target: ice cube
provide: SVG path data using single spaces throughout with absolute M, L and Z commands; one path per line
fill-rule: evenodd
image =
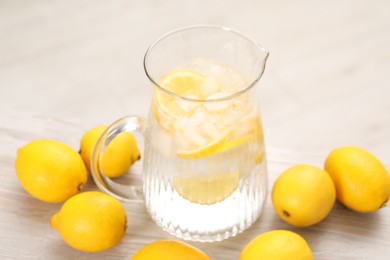
M 221 86 L 214 77 L 206 77 L 203 81 L 203 82 L 200 89 L 200 93 L 204 98 L 208 98 L 209 96 L 214 94 L 220 91 Z
M 229 110 L 229 111 L 225 113 L 221 113 L 219 116 L 219 125 L 222 126 L 229 126 L 233 124 L 234 124 L 240 120 L 240 116 L 242 116 L 243 115 L 238 115 L 235 111 L 231 110 Z
M 205 75 L 206 75 L 208 71 L 209 71 L 211 66 L 213 66 L 214 62 L 208 59 L 204 58 L 195 58 L 188 64 L 188 68 L 199 72 Z
M 184 134 L 185 131 L 176 131 L 175 134 L 175 138 L 176 146 L 180 149 L 187 149 L 191 147 L 191 143 Z
M 182 115 L 188 116 L 194 112 L 199 105 L 195 102 L 186 100 L 175 100 L 178 110 L 182 111 L 184 114 Z M 200 98 L 194 95 L 188 95 L 187 98 L 191 99 L 195 99 L 196 100 Z
M 233 103 L 233 108 L 238 110 L 242 110 L 247 108 L 251 105 L 251 101 L 249 96 L 248 93 L 244 93 L 234 98 Z
M 203 108 L 201 107 L 200 107 L 196 109 L 194 113 L 188 120 L 188 126 L 193 127 L 198 126 L 203 122 L 205 121 L 207 115 Z
M 230 108 L 231 104 L 231 100 L 223 100 L 219 101 L 215 101 L 204 104 L 205 109 L 210 112 L 217 112 L 225 110 Z M 222 98 L 226 97 L 230 95 L 230 93 L 221 91 L 207 97 L 207 100 L 213 100 Z
M 196 128 L 187 127 L 185 131 L 183 131 L 183 135 L 187 142 L 188 141 L 192 146 L 197 147 L 201 147 L 207 144 L 208 140 L 207 138 L 200 133 L 199 132 L 199 128 L 195 127 Z
M 228 72 L 227 68 L 221 65 L 217 64 L 214 64 L 210 66 L 208 71 L 207 74 L 212 77 L 213 77 L 218 80 L 221 80 L 225 78 Z
M 169 132 L 164 130 L 165 129 L 159 129 L 155 131 L 154 130 L 155 137 L 151 139 L 151 142 L 154 148 L 158 150 L 166 156 L 169 156 L 171 151 L 172 137 L 172 136 Z
M 201 128 L 201 132 L 205 135 L 213 139 L 216 137 L 221 136 L 222 134 L 215 125 L 210 122 L 205 122 L 199 127 Z
M 231 69 L 229 69 L 229 70 L 224 76 L 221 80 L 221 84 L 223 85 L 223 90 L 229 91 L 233 93 L 236 93 L 247 87 L 247 83 L 241 75 Z
M 178 131 L 182 131 L 183 130 L 187 127 L 189 120 L 188 118 L 184 117 L 181 118 L 176 120 L 176 122 L 174 124 L 174 129 Z
M 240 120 L 244 122 L 249 122 L 254 120 L 258 117 L 258 113 L 257 109 L 256 109 L 252 106 L 248 106 L 244 113 L 242 113 L 243 115 L 242 119 Z

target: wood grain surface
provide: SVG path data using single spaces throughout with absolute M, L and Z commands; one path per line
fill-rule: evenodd
M 124 239 L 117 247 L 101 253 L 84 253 L 71 248 L 64 243 L 57 231 L 51 228 L 49 223 L 50 217 L 60 209 L 62 203 L 50 204 L 39 201 L 26 193 L 18 182 L 13 165 L 17 149 L 32 140 L 46 138 L 62 141 L 77 150 L 79 146 L 79 141 L 85 129 L 77 122 L 45 117 L 33 114 L 16 112 L 4 114 L 0 112 L 0 119 L 2 123 L 0 129 L 0 204 L 0 259 L 127 259 L 144 245 L 157 240 L 175 238 L 161 230 L 151 219 L 146 212 L 142 201 L 124 204 L 128 215 L 129 225 Z M 313 250 L 315 259 L 387 259 L 390 254 L 390 208 L 386 207 L 377 212 L 370 214 L 359 214 L 345 208 L 337 203 L 327 218 L 317 225 L 307 228 L 294 228 L 281 221 L 274 212 L 269 195 L 264 211 L 260 218 L 251 228 L 235 237 L 216 243 L 190 243 L 205 251 L 213 259 L 229 260 L 238 258 L 241 250 L 254 237 L 264 232 L 275 229 L 285 229 L 295 231 L 306 239 Z M 298 163 L 308 163 L 321 168 L 326 154 L 305 154 L 285 151 L 269 148 L 268 153 L 269 184 L 271 188 L 276 177 L 288 167 Z M 98 190 L 90 177 L 86 190 Z
M 39 202 L 27 194 L 18 183 L 13 166 L 17 149 L 29 141 L 40 138 L 47 138 L 62 141 L 77 150 L 81 136 L 88 129 L 99 124 L 108 124 L 125 115 L 134 114 L 142 116 L 147 115 L 152 89 L 143 70 L 142 61 L 146 48 L 159 36 L 173 29 L 196 24 L 209 24 L 230 27 L 241 32 L 271 51 L 267 66 L 258 90 L 268 156 L 269 187 L 284 169 L 297 163 L 308 163 L 322 167 L 324 159 L 332 148 L 347 145 L 355 145 L 366 149 L 378 157 L 390 169 L 390 1 L 386 0 L 298 0 L 294 1 L 278 0 L 216 0 L 212 1 L 154 0 L 137 1 L 129 0 L 0 0 L 0 259 L 130 259 L 131 255 L 147 243 L 161 239 L 172 238 L 151 221 L 141 201 L 124 205 L 129 216 L 129 228 L 121 244 L 111 250 L 97 254 L 89 254 L 77 251 L 67 246 L 49 224 L 50 218 L 62 205 Z M 257 235 L 273 229 L 289 229 L 301 234 L 311 246 L 316 260 L 353 259 L 390 260 L 390 211 L 389 206 L 373 214 L 358 214 L 336 204 L 330 215 L 320 224 L 304 229 L 291 227 L 277 217 L 268 198 L 263 214 L 253 227 L 236 237 L 217 243 L 191 243 L 203 250 L 216 260 L 236 260 L 244 245 Z M 86 190 L 97 190 L 91 177 Z

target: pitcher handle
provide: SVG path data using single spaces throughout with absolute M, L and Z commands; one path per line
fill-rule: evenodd
M 110 142 L 118 135 L 125 132 L 129 132 L 133 134 L 140 134 L 143 139 L 145 138 L 145 119 L 137 116 L 128 116 L 120 119 L 111 124 L 102 134 L 95 145 L 92 155 L 91 166 L 91 174 L 98 188 L 104 192 L 123 202 L 138 201 L 143 200 L 142 183 L 142 164 L 138 166 L 138 162 L 130 167 L 130 171 L 121 177 L 117 178 L 109 178 L 105 176 L 99 163 L 102 152 L 104 152 Z

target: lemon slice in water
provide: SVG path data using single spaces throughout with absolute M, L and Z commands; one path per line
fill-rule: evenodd
M 220 174 L 208 177 L 183 177 L 175 176 L 173 179 L 173 185 L 178 194 L 184 198 L 194 203 L 205 205 L 210 205 L 221 201 L 225 199 L 231 195 L 238 187 L 240 175 L 239 172 L 232 172 L 230 173 Z
M 205 76 L 195 71 L 187 70 L 176 70 L 165 75 L 159 82 L 159 85 L 165 89 L 179 96 L 184 97 L 191 97 L 200 98 L 200 90 L 204 80 Z M 185 107 L 181 104 L 179 99 L 160 90 L 156 89 L 155 97 L 156 107 L 158 109 L 164 114 L 172 119 L 177 119 L 183 116 L 183 113 L 185 113 Z
M 227 151 L 247 143 L 256 137 L 252 134 L 228 140 L 228 134 L 226 134 L 204 146 L 195 149 L 179 150 L 177 152 L 177 156 L 183 159 L 200 159 L 204 158 Z
M 220 137 L 213 140 L 203 146 L 191 149 L 181 149 L 177 151 L 177 156 L 183 159 L 199 159 L 203 158 L 208 157 L 216 153 L 217 153 L 220 148 L 224 143 L 228 135 L 229 134 L 225 134 Z

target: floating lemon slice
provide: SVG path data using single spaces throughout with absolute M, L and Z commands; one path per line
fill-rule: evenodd
M 198 148 L 194 149 L 182 150 L 177 150 L 177 154 L 180 158 L 187 159 L 199 159 L 204 158 L 220 153 L 227 151 L 244 144 L 255 138 L 255 135 L 248 135 L 240 137 L 227 141 L 228 134 L 226 134 L 222 137 L 217 139 L 210 143 L 205 146 Z
M 159 81 L 159 85 L 165 89 L 179 96 L 184 97 L 200 97 L 200 90 L 204 80 L 205 76 L 195 71 L 187 70 L 176 70 L 166 75 Z M 157 113 L 161 113 L 168 117 L 172 120 L 173 119 L 177 119 L 185 116 L 186 111 L 186 107 L 183 106 L 178 98 L 175 97 L 156 88 L 155 99 L 156 105 L 155 109 Z
M 202 146 L 190 149 L 181 149 L 177 151 L 177 156 L 184 159 L 199 159 L 204 158 L 227 151 L 245 144 L 252 141 L 259 142 L 262 140 L 263 133 L 262 132 L 259 118 L 257 117 L 252 120 L 248 121 L 245 125 L 235 127 L 233 130 L 224 130 L 224 132 L 220 134 L 220 137 L 208 142 L 207 144 Z M 261 157 L 259 159 L 255 161 L 261 161 Z
M 231 172 L 233 173 L 220 174 L 209 177 L 197 177 L 199 178 L 191 177 L 193 178 L 185 177 L 177 177 L 177 176 L 173 178 L 173 185 L 178 194 L 184 198 L 194 203 L 205 205 L 210 205 L 221 201 L 225 199 L 231 195 L 237 188 L 239 183 L 239 179 L 240 175 L 239 172 Z
M 217 148 L 215 154 L 218 153 L 220 153 L 234 148 L 242 145 L 250 141 L 250 140 L 255 138 L 255 136 L 253 135 L 246 135 L 226 142 Z
M 225 134 L 220 137 L 210 142 L 206 145 L 198 148 L 183 150 L 179 150 L 178 149 L 177 154 L 180 158 L 187 159 L 199 159 L 203 158 L 208 157 L 216 153 L 217 153 L 220 148 L 224 143 L 228 135 L 229 134 Z
M 191 94 L 198 94 L 198 93 L 205 78 L 205 76 L 198 72 L 190 70 L 176 70 L 171 72 L 166 75 L 159 81 L 159 85 L 164 88 L 178 95 Z

